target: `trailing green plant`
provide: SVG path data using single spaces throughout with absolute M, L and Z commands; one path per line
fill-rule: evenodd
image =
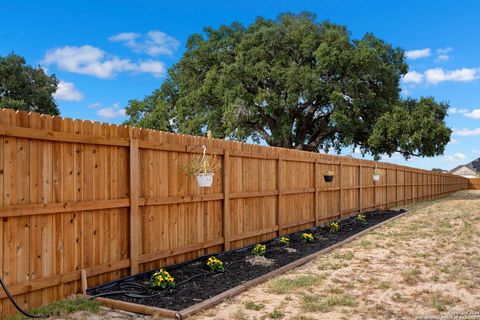
M 284 246 L 289 246 L 290 242 L 290 239 L 286 237 L 281 237 L 280 239 L 280 243 Z
M 265 254 L 266 250 L 266 245 L 260 244 L 256 244 L 254 248 L 252 249 L 251 253 L 255 255 L 258 255 L 263 256 Z
M 374 175 L 382 176 L 383 175 L 383 171 L 381 169 L 375 168 L 374 167 L 373 174 Z
M 223 262 L 215 257 L 210 257 L 207 261 L 207 265 L 212 273 L 223 272 L 224 270 L 224 266 Z
M 191 161 L 187 164 L 183 165 L 182 169 L 187 175 L 191 176 L 195 176 L 200 174 L 204 174 L 213 173 L 220 169 L 221 165 L 219 160 L 214 156 L 207 155 L 203 156 L 194 156 Z
M 301 238 L 306 242 L 313 242 L 314 240 L 314 236 L 310 233 L 302 233 L 302 234 Z
M 364 222 L 366 222 L 366 216 L 362 214 L 358 214 L 360 215 L 357 215 L 356 220 L 363 223 Z
M 174 276 L 173 278 L 167 271 L 161 269 L 160 270 L 152 275 L 150 282 L 151 286 L 158 288 L 164 289 L 169 288 L 174 288 L 175 286 Z
M 333 232 L 338 232 L 340 229 L 340 224 L 337 222 L 333 222 L 329 224 L 330 231 Z

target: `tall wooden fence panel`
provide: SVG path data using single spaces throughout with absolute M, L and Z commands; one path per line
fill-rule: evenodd
M 480 190 L 480 178 L 469 178 L 468 181 L 468 189 L 476 190 Z
M 4 109 L 0 113 L 0 273 L 21 306 L 28 309 L 50 302 L 80 291 L 80 270 L 86 270 L 89 287 L 131 274 L 187 260 L 202 255 L 237 248 L 368 210 L 382 209 L 412 202 L 436 198 L 468 187 L 468 179 L 385 163 L 292 150 L 259 146 L 86 121 L 67 119 Z M 213 154 L 222 162 L 222 169 L 216 174 L 212 188 L 199 188 L 194 179 L 185 175 L 182 166 L 202 151 L 201 145 L 206 145 L 208 154 Z M 15 313 L 2 291 L 0 297 L 0 315 Z M 373 183 L 372 176 L 375 165 L 382 173 L 381 181 Z M 322 175 L 329 170 L 334 171 L 334 182 L 326 183 Z

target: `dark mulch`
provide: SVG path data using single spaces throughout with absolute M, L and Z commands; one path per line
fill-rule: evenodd
M 223 261 L 226 268 L 225 273 L 215 274 L 209 273 L 206 264 L 207 257 L 198 258 L 192 261 L 175 266 L 165 268 L 175 278 L 176 288 L 160 291 L 149 286 L 150 277 L 156 270 L 129 277 L 94 288 L 88 290 L 88 295 L 101 295 L 108 298 L 152 306 L 174 310 L 178 311 L 184 309 L 278 268 L 306 256 L 344 240 L 363 230 L 396 216 L 405 211 L 372 212 L 366 212 L 366 223 L 361 223 L 352 218 L 341 221 L 341 230 L 332 234 L 327 225 L 302 231 L 286 236 L 290 238 L 290 248 L 294 248 L 298 252 L 288 253 L 280 246 L 278 238 L 268 242 L 265 257 L 274 261 L 273 265 L 267 266 L 252 265 L 244 261 L 246 257 L 250 257 L 251 246 L 246 248 L 216 255 L 219 259 Z M 310 243 L 303 242 L 300 237 L 303 232 L 311 232 L 315 237 L 315 241 Z

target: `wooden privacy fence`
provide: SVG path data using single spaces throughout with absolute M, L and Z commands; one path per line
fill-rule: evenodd
M 468 181 L 468 189 L 476 190 L 480 190 L 480 178 L 469 178 Z
M 32 308 L 80 291 L 80 272 L 85 269 L 90 287 L 134 273 L 176 263 L 202 255 L 237 248 L 367 210 L 379 209 L 442 196 L 467 187 L 467 179 L 460 177 L 379 162 L 383 175 L 378 184 L 371 181 L 375 162 L 344 157 L 267 147 L 84 121 L 0 109 L 0 262 L 0 273 L 21 306 Z M 194 179 L 185 175 L 180 168 L 201 148 L 188 152 L 200 144 L 206 144 L 208 153 L 217 155 L 222 160 L 222 170 L 216 173 L 212 188 L 198 188 Z M 2 315 L 13 313 L 13 309 L 2 291 L 0 307 Z M 335 176 L 333 183 L 324 183 L 323 172 L 333 169 Z

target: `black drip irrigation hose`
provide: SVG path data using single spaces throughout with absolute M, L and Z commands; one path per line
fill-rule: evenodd
M 147 292 L 146 288 L 140 284 L 127 282 L 128 283 L 122 283 L 119 285 L 120 289 L 125 289 L 123 290 L 114 291 L 108 292 L 100 293 L 90 297 L 89 299 L 91 300 L 96 298 L 101 297 L 118 294 L 122 294 L 129 297 L 134 298 L 153 298 L 162 295 L 168 289 L 165 289 L 157 293 L 153 294 L 144 294 L 138 293 L 132 290 L 127 289 L 138 289 L 142 292 Z M 176 287 L 181 286 L 190 281 L 197 278 L 204 276 L 210 275 L 210 272 L 205 272 L 193 276 L 177 284 L 176 283 Z M 224 272 L 228 270 L 232 265 L 245 261 L 245 258 L 240 260 L 236 260 L 231 262 L 225 267 Z
M 18 311 L 27 317 L 32 318 L 44 319 L 50 317 L 50 315 L 46 314 L 41 314 L 35 315 L 28 312 L 24 310 L 18 305 L 9 291 L 2 278 L 0 276 L 0 284 L 7 296 L 11 302 L 15 307 Z
M 159 296 L 163 294 L 167 289 L 165 289 L 157 293 L 153 294 L 141 294 L 131 290 L 126 289 L 126 290 L 113 291 L 109 292 L 100 293 L 90 297 L 90 300 L 100 297 L 118 294 L 123 294 L 126 296 L 134 298 L 151 298 Z M 123 289 L 126 287 L 131 287 L 132 290 L 134 288 L 142 290 L 142 292 L 147 292 L 146 288 L 141 285 L 133 283 L 123 283 L 125 284 L 120 284 L 120 288 Z M 176 283 L 176 287 L 180 286 L 194 279 L 199 277 L 208 275 L 210 273 L 206 272 L 204 273 L 198 274 L 191 277 L 177 284 Z
M 232 265 L 245 261 L 245 259 L 240 259 L 242 260 L 236 260 L 229 263 L 224 269 L 224 271 L 228 270 Z
M 112 287 L 118 284 L 121 290 L 100 293 L 90 297 L 90 300 L 100 297 L 118 294 L 123 294 L 126 296 L 133 298 L 153 298 L 163 294 L 169 289 L 164 289 L 157 293 L 151 294 L 142 294 L 137 292 L 147 293 L 148 289 L 144 286 L 137 283 L 132 283 L 138 275 L 144 275 L 152 272 L 148 271 L 124 279 L 120 281 L 113 281 L 96 288 L 99 289 Z M 202 260 L 213 255 L 207 254 L 196 258 L 192 260 L 186 261 L 170 267 L 165 270 L 175 269 L 190 263 Z M 233 252 L 241 252 L 248 251 L 256 245 L 252 244 L 243 248 L 231 250 L 217 254 L 216 256 L 220 257 Z M 209 275 L 211 272 L 204 272 L 193 276 L 177 284 L 176 287 L 180 286 L 196 278 Z M 356 223 L 353 221 L 348 221 L 353 217 L 349 217 L 338 220 L 344 228 Z M 219 274 L 215 274 L 212 276 L 220 276 L 233 265 L 245 261 L 245 259 L 231 261 L 224 269 L 224 272 Z M 323 224 L 306 230 L 319 231 L 327 225 Z M 286 247 L 276 247 L 278 248 L 268 250 L 264 253 L 268 253 L 282 250 Z M 377 211 L 366 212 L 365 215 L 373 215 L 377 213 Z M 274 243 L 280 238 L 276 238 L 267 242 Z M 400 213 L 405 212 L 405 210 L 401 208 Z M 136 289 L 139 291 L 132 291 Z

